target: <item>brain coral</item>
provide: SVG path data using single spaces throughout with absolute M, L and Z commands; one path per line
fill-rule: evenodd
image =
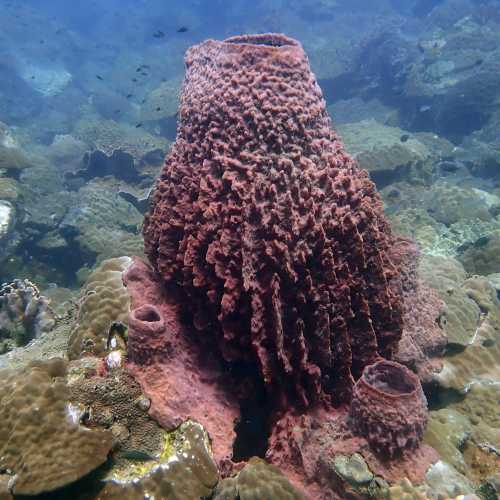
M 146 253 L 167 285 L 179 285 L 187 297 L 197 330 L 214 332 L 221 352 L 226 360 L 254 366 L 280 406 L 289 401 L 306 407 L 323 396 L 338 402 L 350 400 L 354 378 L 359 377 L 364 367 L 382 356 L 391 357 L 402 332 L 402 306 L 399 270 L 390 257 L 393 238 L 383 215 L 381 201 L 365 171 L 358 168 L 332 130 L 321 93 L 302 47 L 294 40 L 281 35 L 267 34 L 234 37 L 222 42 L 211 40 L 190 49 L 186 57 L 187 73 L 181 97 L 177 140 L 166 159 L 144 227 Z
M 65 381 L 66 363 L 58 357 L 45 362 L 33 362 L 25 368 L 18 370 L 0 370 L 0 481 L 7 475 L 11 492 L 17 495 L 34 495 L 45 491 L 49 491 L 70 483 L 83 476 L 104 462 L 111 447 L 111 436 L 107 431 L 91 430 L 80 425 L 74 415 L 68 402 L 69 390 Z

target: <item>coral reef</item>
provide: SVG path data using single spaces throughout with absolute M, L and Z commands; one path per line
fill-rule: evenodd
M 281 472 L 275 467 L 256 457 L 252 457 L 240 472 L 233 478 L 224 479 L 219 482 L 215 491 L 213 500 L 250 500 L 254 499 L 267 500 L 302 500 L 305 498 L 302 493 L 295 489 Z
M 56 358 L 45 362 L 33 362 L 23 369 L 17 370 L 1 370 L 0 375 L 0 407 L 1 411 L 0 426 L 0 478 L 9 478 L 9 490 L 16 495 L 31 495 L 52 490 L 70 483 L 83 476 L 104 462 L 111 447 L 111 436 L 107 431 L 91 430 L 82 426 L 68 400 L 69 392 L 65 379 L 66 365 L 62 359 Z
M 187 71 L 181 102 L 177 140 L 169 154 L 152 199 L 152 207 L 144 226 L 146 253 L 167 285 L 178 284 L 186 296 L 196 329 L 215 335 L 224 360 L 255 366 L 279 408 L 292 404 L 304 407 L 329 396 L 339 403 L 350 399 L 354 378 L 380 355 L 391 357 L 402 332 L 402 304 L 399 272 L 391 258 L 392 237 L 373 184 L 344 151 L 340 141 L 332 131 L 323 100 L 300 44 L 279 34 L 233 37 L 223 42 L 211 41 L 191 48 L 186 55 Z
M 11 283 L 0 285 L 0 352 L 7 350 L 15 345 L 24 345 L 33 339 L 37 338 L 54 327 L 56 318 L 54 313 L 50 307 L 48 299 L 41 295 L 37 287 L 31 281 L 18 279 Z
M 121 257 L 106 260 L 91 274 L 81 292 L 76 320 L 68 343 L 68 355 L 71 360 L 86 354 L 103 354 L 106 350 L 111 327 L 118 323 L 126 327 L 130 308 L 130 300 L 129 293 L 122 282 L 122 273 L 131 265 L 132 261 L 129 257 Z
M 406 449 L 413 449 L 418 447 L 422 439 L 427 422 L 427 402 L 418 379 L 415 374 L 405 367 L 397 363 L 383 360 L 366 367 L 361 377 L 356 383 L 350 408 L 350 413 L 355 430 L 364 436 L 377 453 L 392 458 Z

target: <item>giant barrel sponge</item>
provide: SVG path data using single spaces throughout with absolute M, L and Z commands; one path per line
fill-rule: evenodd
M 187 71 L 181 97 L 177 138 L 168 155 L 155 190 L 144 227 L 146 253 L 165 285 L 180 289 L 199 335 L 214 337 L 219 354 L 229 363 L 251 367 L 267 388 L 278 408 L 307 408 L 319 401 L 338 404 L 351 401 L 353 385 L 366 366 L 393 355 L 403 330 L 400 269 L 391 255 L 394 240 L 373 183 L 349 156 L 331 126 L 322 95 L 300 43 L 279 34 L 241 35 L 222 41 L 209 40 L 188 50 L 186 58 Z

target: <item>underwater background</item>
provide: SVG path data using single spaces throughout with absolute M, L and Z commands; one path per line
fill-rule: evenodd
M 496 499 L 500 490 L 500 0 L 178 0 L 44 0 L 0 1 L 0 498 L 282 499 L 287 498 L 348 499 Z M 374 182 L 393 233 L 419 245 L 408 265 L 402 257 L 404 329 L 399 347 L 380 354 L 409 369 L 398 375 L 423 388 L 428 407 L 417 445 L 395 457 L 384 448 L 378 456 L 361 427 L 349 427 L 357 412 L 338 410 L 338 420 L 323 415 L 293 411 L 288 423 L 269 395 L 245 356 L 233 355 L 228 346 L 204 344 L 193 359 L 182 356 L 192 348 L 171 339 L 161 349 L 187 367 L 211 348 L 224 360 L 206 376 L 204 361 L 185 377 L 179 365 L 157 367 L 160 357 L 140 349 L 149 342 L 135 322 L 158 322 L 158 313 L 176 333 L 192 322 L 201 297 L 189 291 L 188 313 L 176 311 L 171 297 L 154 302 L 164 292 L 150 270 L 134 268 L 133 257 L 148 258 L 166 281 L 189 281 L 182 273 L 170 276 L 151 249 L 144 251 L 143 222 L 153 200 L 159 214 L 168 212 L 153 189 L 170 148 L 176 143 L 186 50 L 208 39 L 223 40 L 236 35 L 282 33 L 302 44 L 325 101 L 326 110 L 345 149 Z M 237 411 L 210 385 L 195 386 L 220 377 L 238 381 Z M 218 420 L 195 419 L 186 405 L 201 408 L 200 415 L 220 412 L 229 428 L 212 431 Z M 391 286 L 381 300 L 375 286 L 366 301 L 390 302 Z M 217 84 L 199 100 L 200 114 L 216 93 Z M 158 409 L 170 398 L 180 404 L 168 412 Z M 327 421 L 331 434 L 311 437 Z M 209 52 L 205 65 L 218 68 L 219 61 Z M 232 445 L 234 463 L 219 451 Z M 300 440 L 284 429 L 303 428 Z M 339 254 L 357 251 L 346 243 Z M 301 456 L 292 464 L 278 457 Z M 160 246 L 174 231 L 158 236 Z M 183 179 L 161 175 L 174 185 Z M 171 196 L 181 208 L 187 199 Z M 177 216 L 175 207 L 163 224 Z M 371 242 L 370 231 L 358 237 Z M 413 276 L 405 289 L 405 272 Z M 183 141 L 193 132 L 181 130 Z M 321 458 L 311 466 L 313 454 Z

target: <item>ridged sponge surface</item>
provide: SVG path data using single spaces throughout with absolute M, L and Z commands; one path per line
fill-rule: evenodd
M 353 382 L 367 364 L 373 363 L 379 355 L 390 357 L 402 333 L 402 306 L 399 271 L 391 259 L 392 234 L 382 213 L 381 201 L 366 173 L 355 165 L 332 130 L 322 95 L 300 43 L 280 35 L 269 34 L 237 37 L 221 42 L 211 40 L 190 49 L 186 57 L 187 71 L 181 99 L 177 140 L 167 156 L 144 227 L 146 252 L 166 284 L 182 288 L 198 331 L 215 335 L 221 353 L 228 362 L 244 362 L 255 367 L 280 404 L 294 403 L 306 407 L 325 395 L 339 402 L 350 400 Z

